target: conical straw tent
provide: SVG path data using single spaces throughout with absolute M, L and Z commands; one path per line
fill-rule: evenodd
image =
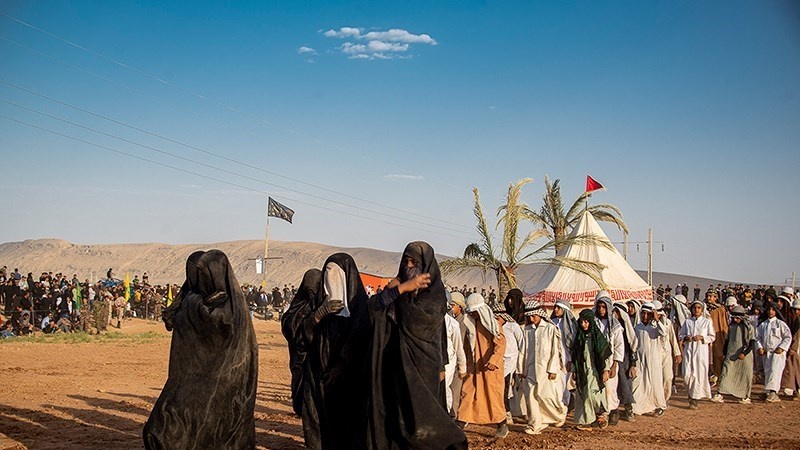
M 567 258 L 599 264 L 603 267 L 599 277 L 603 283 L 602 287 L 590 276 L 572 269 L 551 264 L 533 289 L 533 297 L 547 305 L 551 305 L 557 300 L 567 300 L 575 307 L 581 308 L 593 305 L 596 294 L 602 289 L 608 291 L 614 300 L 626 300 L 630 299 L 653 300 L 653 289 L 638 275 L 611 243 L 591 213 L 585 211 L 580 220 L 571 233 L 569 237 L 592 236 L 596 242 L 579 241 L 566 246 L 558 252 L 557 257 Z

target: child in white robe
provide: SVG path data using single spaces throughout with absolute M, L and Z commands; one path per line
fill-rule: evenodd
M 710 319 L 705 316 L 705 305 L 700 299 L 691 303 L 692 316 L 685 321 L 679 332 L 679 338 L 684 347 L 684 355 L 683 364 L 684 380 L 687 385 L 690 409 L 698 409 L 697 399 L 711 398 L 711 388 L 708 375 L 709 369 L 709 345 L 715 340 L 716 334 Z

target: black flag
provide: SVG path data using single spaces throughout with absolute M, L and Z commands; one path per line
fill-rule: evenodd
M 268 216 L 275 217 L 285 220 L 290 223 L 292 223 L 292 218 L 294 214 L 294 211 L 269 197 L 268 202 Z

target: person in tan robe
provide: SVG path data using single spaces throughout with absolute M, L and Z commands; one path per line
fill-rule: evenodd
M 715 339 L 711 346 L 712 356 L 711 360 L 713 373 L 711 385 L 715 384 L 722 370 L 723 363 L 725 359 L 725 353 L 724 348 L 727 337 L 729 325 L 729 317 L 728 310 L 722 305 L 718 303 L 718 298 L 717 293 L 713 291 L 709 291 L 706 295 L 706 304 L 709 315 L 715 334 Z
M 784 390 L 784 394 L 794 399 L 800 398 L 799 392 L 800 388 L 800 355 L 797 354 L 800 350 L 800 300 L 796 299 L 791 303 L 791 308 L 789 312 L 789 327 L 792 334 L 792 339 L 791 344 L 787 353 L 786 364 L 782 375 L 781 384 L 781 388 Z
M 482 424 L 497 424 L 497 437 L 505 438 L 508 434 L 504 401 L 504 355 L 506 344 L 501 326 L 482 296 L 474 292 L 466 299 L 467 323 L 467 339 L 473 352 L 466 357 L 475 361 L 463 382 L 459 407 L 457 415 L 460 425 L 465 426 L 469 423 Z

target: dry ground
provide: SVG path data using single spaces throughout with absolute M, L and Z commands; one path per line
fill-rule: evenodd
M 4 434 L 31 449 L 142 449 L 141 428 L 166 378 L 170 338 L 161 324 L 136 320 L 124 322 L 122 330 L 103 339 L 92 337 L 69 342 L 60 339 L 55 342 L 1 342 L 0 437 Z M 534 448 L 644 448 L 655 449 L 678 448 L 800 448 L 800 402 L 786 401 L 770 405 L 755 399 L 752 405 L 702 403 L 698 411 L 689 411 L 684 392 L 680 392 L 662 418 L 640 417 L 633 423 L 623 422 L 604 431 L 582 432 L 568 426 L 563 429 L 548 429 L 540 436 L 522 435 L 520 426 L 514 426 L 507 440 L 494 441 L 491 427 L 470 426 L 467 430 L 471 448 L 513 449 Z M 287 350 L 277 322 L 255 321 L 260 353 L 259 389 L 256 410 L 257 441 L 260 449 L 303 449 L 300 421 L 291 414 Z

